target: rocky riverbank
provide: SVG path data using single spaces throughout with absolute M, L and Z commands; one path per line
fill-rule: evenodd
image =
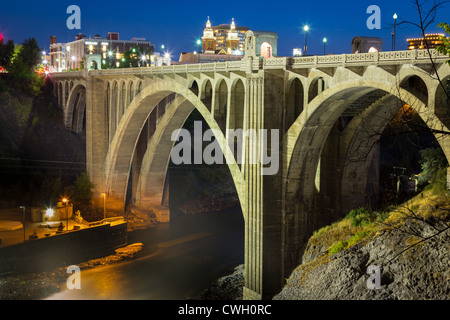
M 219 300 L 223 301 L 228 300 L 228 301 L 235 300 L 243 300 L 244 274 L 244 265 L 240 265 L 235 268 L 232 274 L 222 277 L 214 281 L 208 289 L 207 289 L 200 295 L 199 300 Z
M 53 271 L 31 274 L 12 275 L 0 276 L 0 300 L 37 300 L 42 299 L 52 294 L 59 292 L 66 282 L 68 277 L 65 266 Z M 88 261 L 77 265 L 82 270 L 91 269 L 97 267 L 114 264 L 134 259 L 139 257 L 143 249 L 143 244 L 137 243 L 115 250 L 115 254 L 101 258 Z
M 428 195 L 418 197 L 391 214 L 376 231 L 364 238 L 364 234 L 358 235 L 364 240 L 354 241 L 357 237 L 334 239 L 337 229 L 345 229 L 345 224 L 322 230 L 323 234 L 314 236 L 310 241 L 304 257 L 304 263 L 294 270 L 281 292 L 273 298 L 279 300 L 448 300 L 450 296 L 450 206 L 446 196 L 436 197 Z M 376 276 L 368 270 L 379 267 L 380 281 L 377 288 Z M 327 242 L 326 238 L 333 239 L 333 243 Z

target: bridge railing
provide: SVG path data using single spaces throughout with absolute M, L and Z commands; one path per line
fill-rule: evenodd
M 356 63 L 390 62 L 397 62 L 402 63 L 406 60 L 412 61 L 421 60 L 430 60 L 430 54 L 432 59 L 448 59 L 448 56 L 445 55 L 438 52 L 433 48 L 429 53 L 428 50 L 410 50 L 390 52 L 380 52 L 368 53 L 348 54 L 321 56 L 299 57 L 293 58 L 292 62 L 294 67 L 301 67 L 333 64 L 338 65 L 342 65 Z
M 149 67 L 127 68 L 114 69 L 102 70 L 96 70 L 90 71 L 90 74 L 97 75 L 135 75 L 156 74 L 179 73 L 202 72 L 230 71 L 237 71 L 241 69 L 242 65 L 241 61 L 230 61 L 228 62 L 220 62 L 208 63 L 196 64 L 174 65 L 169 66 Z
M 406 61 L 420 61 L 427 62 L 431 58 L 441 60 L 448 60 L 448 56 L 440 53 L 433 49 L 428 52 L 428 50 L 412 50 L 389 52 L 382 52 L 366 53 L 299 57 L 286 57 L 266 59 L 254 59 L 251 65 L 253 70 L 270 69 L 285 69 L 289 66 L 296 68 L 307 68 L 332 65 L 337 66 L 353 65 L 371 63 L 403 63 Z M 234 61 L 178 65 L 151 67 L 125 68 L 89 71 L 89 74 L 94 75 L 116 76 L 125 75 L 146 75 L 159 74 L 215 72 L 225 72 L 246 70 L 246 61 L 239 60 Z M 56 78 L 72 78 L 83 77 L 86 71 L 77 71 L 75 72 L 51 73 Z

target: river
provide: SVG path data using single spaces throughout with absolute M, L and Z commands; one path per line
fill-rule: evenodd
M 144 243 L 144 254 L 139 258 L 132 261 L 81 271 L 81 290 L 64 290 L 47 298 L 61 300 L 97 300 L 101 299 L 132 300 L 174 300 L 195 299 L 215 279 L 232 272 L 235 266 L 244 263 L 244 224 L 242 214 L 239 209 L 219 213 L 215 213 L 180 216 L 173 219 L 171 223 L 144 230 L 134 231 L 128 235 L 128 243 Z

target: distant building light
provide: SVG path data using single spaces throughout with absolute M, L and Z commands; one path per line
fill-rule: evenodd
M 54 210 L 50 208 L 46 210 L 46 215 L 51 218 L 52 216 L 53 218 Z
M 298 48 L 294 48 L 293 51 L 293 56 L 296 57 L 302 56 L 302 49 Z

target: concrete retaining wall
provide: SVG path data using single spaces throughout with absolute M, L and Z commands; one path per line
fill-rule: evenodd
M 71 265 L 108 255 L 114 253 L 114 248 L 127 244 L 127 223 L 112 226 L 108 224 L 41 239 L 36 240 L 2 248 L 0 248 L 0 273 L 13 272 L 21 273 L 32 272 L 39 272 L 49 270 L 66 265 Z

